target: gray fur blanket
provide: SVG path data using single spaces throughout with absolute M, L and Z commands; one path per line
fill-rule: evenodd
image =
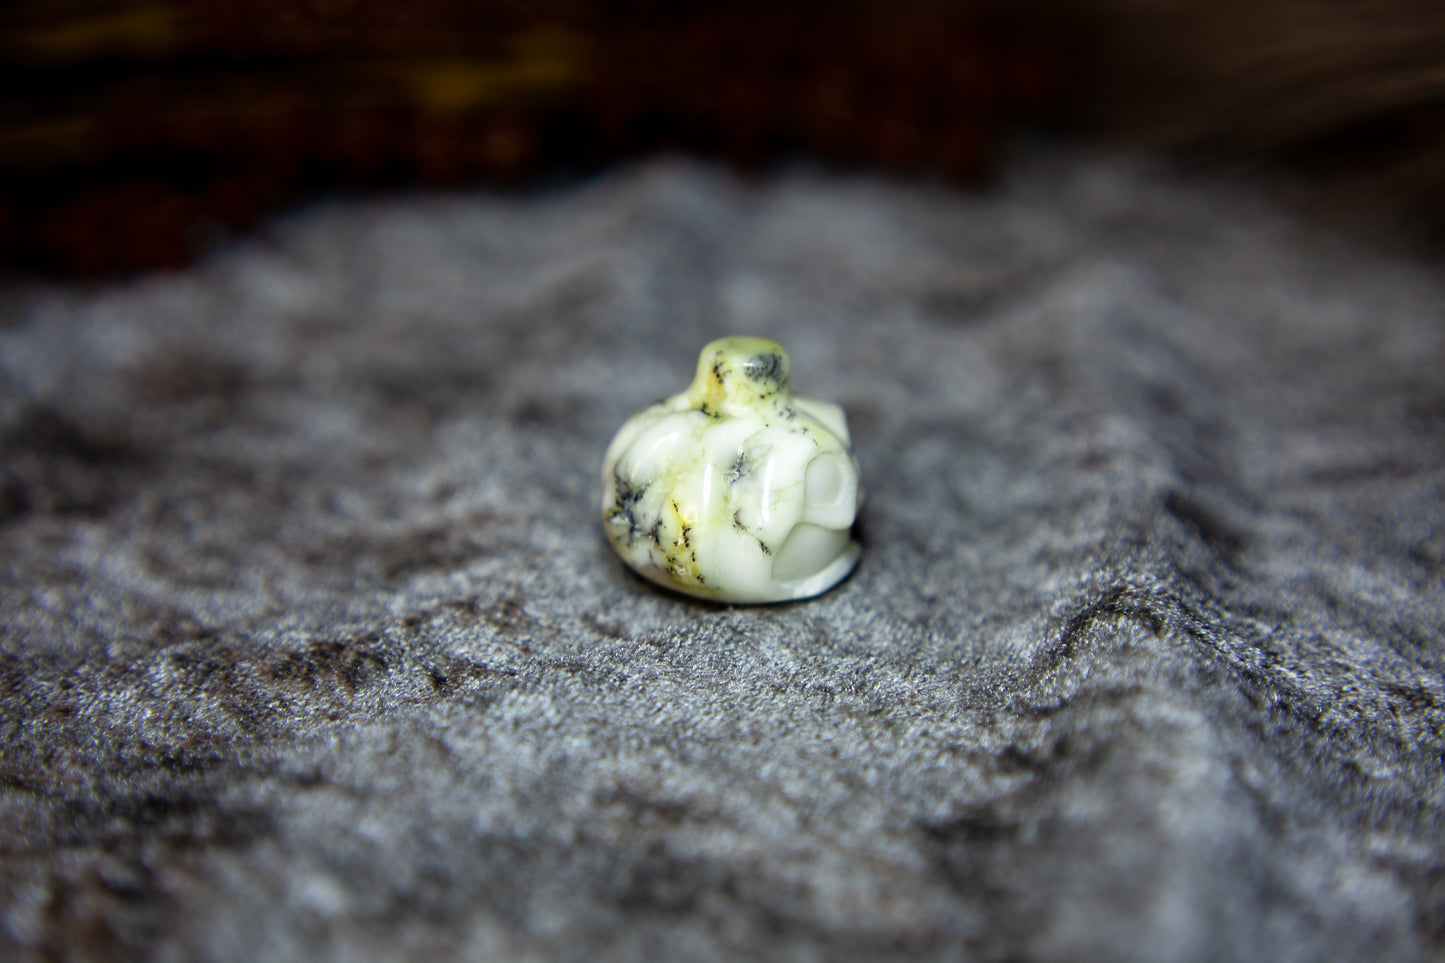
M 530 197 L 466 194 L 327 203 L 293 215 L 186 272 L 87 289 L 13 284 L 0 298 L 0 955 L 19 960 L 1410 960 L 1445 953 L 1445 500 L 1445 276 L 1436 266 L 1304 223 L 1255 185 L 1195 183 L 1127 159 L 1037 152 L 980 192 L 802 170 L 753 181 L 666 158 Z M 860 568 L 831 594 L 798 605 L 729 608 L 666 594 L 626 571 L 600 533 L 598 470 L 608 437 L 637 408 L 686 387 L 700 346 L 725 334 L 765 334 L 791 350 L 796 389 L 847 409 L 866 488 Z

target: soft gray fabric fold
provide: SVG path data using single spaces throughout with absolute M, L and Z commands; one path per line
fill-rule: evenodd
M 1130 160 L 1035 150 L 1002 183 L 975 193 L 813 171 L 748 181 L 683 161 L 657 160 L 575 188 L 529 197 L 453 195 L 328 204 L 298 214 L 188 272 L 89 289 L 12 287 L 0 308 L 0 722 L 0 946 L 10 958 L 269 960 L 495 959 L 1346 960 L 1430 958 L 1445 949 L 1445 675 L 1445 376 L 1445 280 L 1437 267 L 1305 225 L 1252 186 L 1190 183 Z M 684 387 L 703 342 L 745 332 L 779 339 L 793 355 L 795 389 L 846 407 L 867 487 L 860 569 L 829 596 L 790 606 L 724 609 L 661 593 L 625 571 L 600 535 L 596 475 L 608 437 L 633 410 Z

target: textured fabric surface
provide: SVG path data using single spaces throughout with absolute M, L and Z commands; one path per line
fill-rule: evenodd
M 1444 950 L 1445 503 L 1445 280 L 1434 266 L 1301 225 L 1255 188 L 1185 182 L 1126 160 L 1040 154 L 980 193 L 801 171 L 753 183 L 685 162 L 658 160 L 576 188 L 525 198 L 462 195 L 329 204 L 300 213 L 188 272 L 93 289 L 11 288 L 0 303 L 0 579 L 0 954 L 12 959 L 1341 960 L 1438 958 Z M 859 570 L 832 594 L 798 605 L 728 609 L 662 593 L 624 570 L 599 532 L 597 471 L 609 435 L 637 408 L 685 387 L 702 343 L 736 332 L 770 335 L 790 348 L 796 390 L 846 407 L 867 489 Z

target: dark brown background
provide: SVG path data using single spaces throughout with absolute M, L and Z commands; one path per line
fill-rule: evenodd
M 959 2 L 650 3 L 319 0 L 303 3 L 226 0 L 29 0 L 0 9 L 0 256 L 16 266 L 72 273 L 93 273 L 183 263 L 278 207 L 318 193 L 415 185 L 528 185 L 585 175 L 621 158 L 664 148 L 720 156 L 750 170 L 801 154 L 839 164 L 975 182 L 988 172 L 1000 137 L 1022 129 L 1165 147 L 1213 162 L 1280 161 L 1329 177 L 1329 186 L 1391 198 L 1435 222 L 1445 190 L 1445 84 L 1439 79 L 1445 31 L 1440 5 L 1417 0 L 1212 4 L 1164 0 L 1093 0 L 1083 4 Z

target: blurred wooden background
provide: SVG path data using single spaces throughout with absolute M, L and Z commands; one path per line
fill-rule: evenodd
M 0 9 L 0 260 L 23 269 L 85 275 L 180 264 L 281 206 L 321 191 L 466 184 L 524 185 L 586 173 L 620 158 L 657 149 L 688 149 L 753 168 L 800 153 L 837 163 L 970 180 L 985 170 L 1001 131 L 1025 125 L 1231 155 L 1346 157 L 1427 204 L 1444 193 L 1445 5 L 1414 0 L 1327 2 L 1276 0 L 1252 6 L 1159 0 L 1101 0 L 1081 4 L 855 0 L 792 3 L 649 2 L 381 0 L 25 0 Z

